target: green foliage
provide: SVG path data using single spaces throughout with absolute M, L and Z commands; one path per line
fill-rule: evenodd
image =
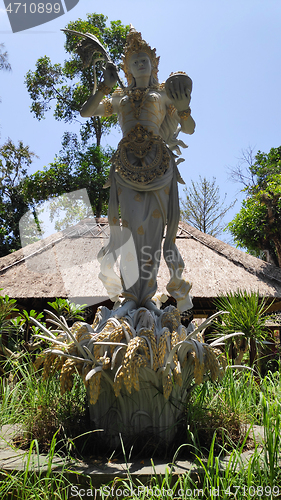
M 19 229 L 19 222 L 22 216 L 29 212 L 32 220 L 28 225 L 30 243 L 34 241 L 34 236 L 38 234 L 39 226 L 35 206 L 49 199 L 86 187 L 94 216 L 99 217 L 107 212 L 108 191 L 102 189 L 108 175 L 111 151 L 100 148 L 102 134 L 108 134 L 111 128 L 117 124 L 117 116 L 105 117 L 92 117 L 85 121 L 80 131 L 82 143 L 73 135 L 65 134 L 63 142 L 63 149 L 50 166 L 27 177 L 27 167 L 31 164 L 34 154 L 21 141 L 17 147 L 10 140 L 0 148 L 0 257 L 21 248 Z M 92 90 L 93 84 L 93 67 L 83 68 L 82 62 L 75 49 L 79 39 L 67 33 L 65 48 L 69 57 L 63 64 L 57 63 L 53 64 L 48 56 L 41 57 L 37 62 L 35 72 L 29 71 L 26 76 L 26 85 L 32 101 L 31 110 L 39 120 L 45 117 L 46 112 L 53 108 L 55 119 L 70 122 L 77 120 L 80 109 Z M 120 21 L 113 21 L 107 26 L 107 18 L 101 14 L 89 14 L 86 20 L 79 19 L 66 25 L 68 29 L 95 34 L 107 48 L 114 62 L 119 65 L 129 27 L 122 25 Z M 57 229 L 63 228 L 88 216 L 78 202 L 67 207 L 67 196 L 65 205 L 64 200 L 54 201 L 51 206 L 51 218 L 66 211 L 64 219 L 58 223 Z M 0 69 L 10 69 L 6 52 L 2 53 L 2 45 L 0 45 Z M 97 72 L 99 78 L 102 73 L 102 64 L 97 62 Z
M 35 154 L 26 146 L 20 140 L 17 146 L 9 139 L 5 144 L 0 147 L 0 257 L 20 248 L 19 222 L 21 218 L 28 210 L 28 205 L 24 198 L 23 194 L 20 188 L 20 183 L 27 173 L 28 168 L 31 164 Z
M 250 189 L 257 190 L 267 186 L 268 182 L 268 177 L 277 174 L 281 174 L 281 145 L 280 147 L 271 149 L 267 155 L 259 150 L 255 158 L 255 162 L 250 168 L 252 173 L 256 176 L 257 183 L 255 189 L 255 186 L 250 187 Z
M 83 314 L 85 307 L 87 307 L 87 304 L 80 305 L 71 302 L 67 299 L 57 298 L 52 302 L 48 302 L 48 306 L 49 305 L 53 308 L 56 313 L 58 317 L 63 316 L 71 320 L 84 320 L 84 317 L 80 314 Z
M 267 242 L 266 234 L 264 232 L 264 226 L 267 216 L 267 210 L 265 205 L 261 205 L 256 198 L 248 198 L 242 202 L 242 207 L 240 211 L 228 225 L 229 229 L 235 238 L 235 242 L 241 247 L 246 246 L 250 251 L 254 251 L 258 248 L 265 249 Z
M 232 370 L 227 369 L 225 376 L 219 383 L 206 382 L 194 390 L 188 406 L 187 421 L 187 437 L 188 441 L 197 447 L 203 455 L 207 455 L 213 440 L 214 433 L 216 433 L 215 444 L 215 448 L 217 453 L 223 445 L 226 449 L 231 449 L 233 442 L 239 443 L 245 436 L 245 422 L 252 421 L 253 417 L 248 415 L 247 410 L 249 410 L 248 406 L 244 407 L 246 398 L 241 398 L 242 392 L 241 388 L 247 384 L 253 385 L 253 377 L 246 373 L 238 380 Z M 249 396 L 248 389 L 244 394 Z
M 32 322 L 32 318 L 34 318 L 38 321 L 44 318 L 44 314 L 42 312 L 38 312 L 33 309 L 29 311 L 23 310 L 21 311 L 20 316 L 22 320 L 23 338 L 24 338 L 25 348 L 27 348 L 27 344 L 30 340 L 32 336 L 37 334 L 38 332 L 38 327 Z
M 218 309 L 228 313 L 223 315 L 222 321 L 216 320 L 214 324 L 215 331 L 220 335 L 226 335 L 238 332 L 243 332 L 243 337 L 236 337 L 236 340 L 230 339 L 231 342 L 233 358 L 236 358 L 237 351 L 243 354 L 248 347 L 250 351 L 250 365 L 251 367 L 256 357 L 257 349 L 257 345 L 263 342 L 266 338 L 268 334 L 268 330 L 265 325 L 267 317 L 265 315 L 266 311 L 269 309 L 270 305 L 266 305 L 266 299 L 260 299 L 258 292 L 252 292 L 248 293 L 247 291 L 238 290 L 234 292 L 229 292 L 224 296 L 216 299 L 215 304 Z M 235 352 L 233 349 L 234 342 L 236 346 Z
M 10 299 L 8 295 L 4 296 L 0 295 L 0 344 L 1 366 L 0 371 L 6 373 L 11 367 L 13 360 L 20 359 L 25 352 L 34 351 L 39 348 L 40 343 L 36 344 L 32 342 L 33 336 L 39 333 L 38 327 L 32 322 L 32 318 L 41 321 L 44 316 L 43 312 L 38 312 L 33 309 L 29 311 L 23 310 L 20 311 L 16 306 L 17 304 L 15 299 Z
M 220 201 L 219 186 L 216 185 L 216 180 L 214 177 L 211 182 L 204 177 L 203 179 L 199 175 L 199 182 L 195 182 L 191 180 L 192 187 L 188 188 L 184 188 L 184 192 L 185 198 L 180 200 L 181 202 L 181 217 L 183 221 L 185 221 L 201 231 L 214 236 L 218 236 L 225 226 L 222 221 L 225 215 L 234 205 L 236 201 L 228 206 L 225 206 L 225 202 L 226 194 L 222 202 Z
M 56 376 L 50 376 L 46 381 L 41 370 L 35 371 L 33 366 L 32 357 L 27 353 L 21 357 L 20 363 L 15 359 L 10 368 L 9 377 L 10 383 L 1 387 L 2 391 L 2 399 L 0 405 L 0 424 L 1 426 L 8 422 L 13 423 L 19 422 L 23 425 L 25 432 L 19 439 L 20 444 L 22 448 L 29 447 L 30 442 L 35 439 L 38 441 L 41 451 L 48 451 L 54 434 L 61 428 L 59 439 L 65 438 L 64 433 L 72 422 L 85 414 L 85 388 L 79 377 L 75 375 L 73 389 L 66 394 L 61 395 L 58 381 Z M 57 448 L 62 448 L 66 451 L 68 441 L 64 439 Z M 61 430 L 63 425 L 64 431 Z
M 239 290 L 234 292 L 229 292 L 224 296 L 216 299 L 215 304 L 219 310 L 228 312 L 228 314 L 223 315 L 223 324 L 216 320 L 216 327 L 222 335 L 237 332 L 243 332 L 245 336 L 249 339 L 252 337 L 258 340 L 264 340 L 266 331 L 265 326 L 266 318 L 265 313 L 270 306 L 266 306 L 266 301 L 264 298 L 260 299 L 258 292 L 250 292 Z
M 281 406 L 280 402 L 277 402 L 277 414 L 273 417 L 270 410 L 269 403 L 266 399 L 263 393 L 260 394 L 260 399 L 263 411 L 263 421 L 265 433 L 265 441 L 266 443 L 264 452 L 265 456 L 265 462 L 266 472 L 269 478 L 270 484 L 272 487 L 275 481 L 276 469 L 279 463 L 280 437 L 280 414 Z
M 10 299 L 7 294 L 4 296 L 0 295 L 0 343 L 1 341 L 1 337 L 3 333 L 7 333 L 9 332 L 11 328 L 10 323 L 10 315 L 15 312 L 18 312 L 18 309 L 14 306 L 16 306 L 16 300 L 14 299 Z M 0 291 L 2 290 L 1 288 Z
M 39 120 L 45 117 L 46 112 L 54 106 L 54 115 L 56 119 L 70 122 L 76 119 L 80 109 L 92 90 L 94 78 L 93 66 L 84 69 L 81 60 L 75 50 L 77 44 L 82 38 L 66 33 L 65 51 L 71 56 L 62 64 L 53 64 L 48 56 L 44 56 L 37 61 L 35 72 L 29 71 L 26 76 L 26 83 L 28 91 L 33 102 L 31 107 L 32 111 Z M 119 65 L 129 27 L 121 25 L 121 21 L 111 21 L 110 26 L 106 26 L 107 18 L 103 14 L 88 14 L 86 20 L 79 19 L 73 22 L 68 23 L 67 28 L 75 31 L 92 33 L 106 46 L 109 53 L 114 62 Z M 90 117 L 81 129 L 82 139 L 87 140 L 94 135 L 98 146 L 103 133 L 107 133 L 111 127 L 117 125 L 117 116 L 113 116 L 106 118 Z M 100 61 L 96 66 L 98 78 L 102 73 L 102 65 Z M 94 58 L 100 56 L 96 54 Z
M 235 415 L 242 425 L 246 422 L 249 424 L 261 424 L 261 407 L 259 403 L 259 394 L 260 389 L 252 370 L 245 369 L 240 371 L 236 370 L 232 365 L 228 364 L 225 374 L 219 383 L 217 382 L 206 381 L 202 386 L 198 386 L 192 395 L 192 403 L 197 407 L 206 408 L 209 412 L 212 408 L 219 412 L 226 415 L 226 419 L 230 418 L 230 415 Z M 196 425 L 192 424 L 194 429 Z
M 32 352 L 40 350 L 40 346 L 41 342 L 33 343 L 33 336 L 39 333 L 38 328 L 32 321 L 32 317 L 40 321 L 44 316 L 42 312 L 39 313 L 34 310 L 27 311 L 25 310 L 20 311 L 16 307 L 16 299 L 10 299 L 7 295 L 3 296 L 0 295 L 0 373 L 7 376 L 12 367 L 18 366 L 24 356 L 28 352 Z
M 255 161 L 247 167 L 250 174 L 251 182 L 245 182 L 246 176 L 240 174 L 240 180 L 246 186 L 244 190 L 247 192 L 247 198 L 243 201 L 241 210 L 227 226 L 233 236 L 235 241 L 239 246 L 247 248 L 248 250 L 260 253 L 267 260 L 280 267 L 281 265 L 281 238 L 280 234 L 281 216 L 281 147 L 276 148 L 272 148 L 268 154 L 263 153 L 259 151 L 255 157 Z
M 50 217 L 52 222 L 54 217 L 63 213 L 65 217 L 56 224 L 56 229 L 59 230 L 77 222 L 82 218 L 94 215 L 99 217 L 107 212 L 108 190 L 102 190 L 109 172 L 110 158 L 113 152 L 100 147 L 102 135 L 110 132 L 111 128 L 117 124 L 117 116 L 105 117 L 91 117 L 85 121 L 80 130 L 81 143 L 74 134 L 64 134 L 61 152 L 49 166 L 25 179 L 22 186 L 25 201 L 32 207 L 48 199 L 85 188 L 89 196 L 92 211 L 89 215 L 80 200 L 69 205 L 69 196 L 52 201 L 50 208 Z M 94 72 L 93 65 L 86 69 L 76 51 L 76 46 L 80 38 L 67 33 L 66 38 L 65 49 L 69 57 L 63 64 L 53 64 L 46 55 L 37 61 L 35 72 L 29 71 L 26 76 L 26 85 L 32 101 L 31 110 L 39 120 L 45 117 L 46 112 L 53 108 L 55 119 L 70 122 L 76 120 L 82 105 L 88 97 L 93 88 Z M 81 32 L 93 33 L 106 47 L 115 63 L 120 65 L 120 60 L 129 27 L 122 25 L 120 21 L 111 21 L 107 27 L 107 18 L 101 14 L 88 14 L 86 20 L 79 19 L 68 24 L 65 28 Z M 102 64 L 98 61 L 96 68 L 98 78 L 102 73 Z M 94 138 L 95 144 L 91 145 Z
M 32 322 L 32 318 L 38 320 L 42 320 L 44 314 L 40 312 L 40 313 L 34 310 L 27 311 L 22 309 L 17 316 L 10 318 L 10 328 L 8 342 L 8 348 L 14 353 L 20 354 L 26 352 L 32 352 L 39 348 L 40 343 L 33 343 L 33 336 L 39 333 L 38 327 Z M 46 322 L 43 322 L 44 327 Z
M 86 188 L 92 209 L 90 214 L 86 213 L 81 213 L 79 202 L 74 202 L 69 206 L 68 201 L 68 197 L 53 201 L 50 206 L 50 216 L 51 222 L 61 211 L 65 212 L 64 218 L 56 229 L 59 230 L 75 223 L 85 217 L 94 215 L 98 217 L 107 212 L 108 190 L 102 189 L 105 183 L 108 175 L 110 163 L 111 151 L 103 149 L 99 146 L 86 146 L 80 143 L 75 134 L 65 133 L 63 140 L 63 148 L 53 163 L 43 169 L 25 178 L 21 184 L 21 188 L 25 201 L 32 206 L 39 204 L 46 200 L 82 189 Z
M 253 376 L 243 372 L 237 372 L 233 374 L 229 371 L 230 376 L 225 378 L 221 385 L 207 383 L 203 386 L 197 388 L 199 402 L 206 411 L 213 411 L 213 406 L 217 406 L 225 420 L 231 419 L 232 408 L 228 406 L 229 402 L 225 396 L 225 392 L 229 393 L 234 390 L 242 408 L 244 402 L 248 399 L 252 401 L 254 409 L 260 412 L 261 419 L 253 420 L 252 415 L 248 415 L 248 421 L 252 423 L 256 422 L 265 427 L 265 439 L 262 446 L 256 438 L 251 442 L 252 427 L 238 442 L 232 441 L 227 428 L 214 430 L 212 438 L 208 443 L 207 454 L 202 454 L 202 448 L 196 442 L 182 445 L 163 474 L 156 474 L 156 468 L 146 489 L 139 479 L 133 477 L 128 468 L 127 479 L 117 478 L 110 485 L 114 492 L 123 488 L 129 490 L 125 500 L 156 500 L 161 492 L 165 492 L 168 497 L 183 500 L 189 498 L 194 499 L 201 498 L 205 500 L 225 500 L 232 499 L 241 500 L 253 498 L 258 499 L 279 498 L 281 489 L 280 458 L 280 417 L 276 419 L 273 411 L 276 401 L 280 412 L 280 372 L 273 382 L 277 393 L 270 396 L 265 402 L 261 391 Z M 179 454 L 186 448 L 191 450 L 194 463 L 194 468 L 189 472 L 175 477 L 173 465 Z M 230 450 L 223 444 L 217 448 L 218 432 L 225 433 L 225 442 L 230 443 Z M 267 377 L 264 381 L 265 388 L 271 382 L 271 377 Z M 242 454 L 246 447 L 248 451 L 247 458 Z M 105 493 L 100 496 L 105 500 L 107 497 Z M 210 426 L 206 431 L 212 432 Z M 206 417 L 206 428 L 209 421 Z
M 198 406 L 198 411 L 220 412 L 226 423 L 231 420 L 232 412 L 237 413 L 251 425 L 258 424 L 264 426 L 264 439 L 262 445 L 257 441 L 246 441 L 249 433 L 244 431 L 237 443 L 233 442 L 227 428 L 214 430 L 213 436 L 207 444 L 198 442 L 186 443 L 186 433 L 182 434 L 182 444 L 162 474 L 156 473 L 153 460 L 151 461 L 154 473 L 145 487 L 142 481 L 132 474 L 127 466 L 127 476 L 117 477 L 108 484 L 106 489 L 101 488 L 100 497 L 106 499 L 116 497 L 116 492 L 128 490 L 123 496 L 128 500 L 158 500 L 159 496 L 179 499 L 194 498 L 227 500 L 233 498 L 240 500 L 255 498 L 279 498 L 281 489 L 280 458 L 280 425 L 281 379 L 280 370 L 274 374 L 270 374 L 257 383 L 252 373 L 235 371 L 230 368 L 221 383 L 206 382 L 194 390 L 192 404 Z M 71 465 L 67 456 L 61 470 L 51 471 L 56 450 L 60 447 L 63 431 L 65 443 L 71 444 L 74 440 L 69 435 L 69 423 L 76 420 L 81 427 L 79 417 L 84 410 L 84 399 L 83 386 L 75 385 L 71 393 L 60 396 L 56 379 L 43 381 L 39 372 L 34 373 L 30 361 L 23 363 L 21 371 L 17 370 L 17 383 L 0 383 L 1 400 L 0 405 L 0 424 L 20 422 L 29 430 L 29 445 L 26 441 L 27 451 L 27 466 L 25 471 L 13 472 L 2 469 L 0 479 L 0 497 L 8 500 L 53 499 L 68 499 L 67 489 L 70 485 L 67 473 L 71 473 Z M 192 471 L 175 476 L 173 465 L 184 450 L 190 450 L 194 464 Z M 33 455 L 37 467 L 37 454 L 45 440 L 48 451 L 47 468 L 43 471 L 38 467 L 32 469 L 31 459 Z M 83 483 L 75 482 L 83 492 L 91 489 L 94 495 L 95 491 L 90 478 L 83 476 Z M 218 433 L 225 436 L 225 441 L 218 447 Z M 210 436 L 212 431 L 206 418 L 206 426 Z M 248 460 L 241 454 L 248 449 Z M 98 455 L 94 454 L 91 447 L 92 458 L 97 459 Z M 126 464 L 132 458 L 124 456 Z M 228 443 L 228 456 L 224 456 L 227 450 L 226 443 Z M 70 446 L 64 448 L 69 451 Z M 105 490 L 114 492 L 109 494 Z

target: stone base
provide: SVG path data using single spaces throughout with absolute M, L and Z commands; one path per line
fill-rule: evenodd
M 185 408 L 186 399 L 194 377 L 194 363 L 191 355 L 185 359 L 185 367 L 179 374 L 175 363 L 179 363 L 176 352 L 168 362 L 170 352 L 177 342 L 186 338 L 194 329 L 192 324 L 188 330 L 180 322 L 180 313 L 175 307 L 169 306 L 157 314 L 144 308 L 140 308 L 129 312 L 123 317 L 118 319 L 114 316 L 114 312 L 104 307 L 100 308 L 94 322 L 94 331 L 99 333 L 99 338 L 103 337 L 103 332 L 112 325 L 112 337 L 120 326 L 127 331 L 125 336 L 121 343 L 126 339 L 127 344 L 126 351 L 121 349 L 114 367 L 103 371 L 104 376 L 100 380 L 99 395 L 96 402 L 91 403 L 91 385 L 87 389 L 90 413 L 90 417 L 97 429 L 104 429 L 105 439 L 113 444 L 120 444 L 120 433 L 125 443 L 139 436 L 153 436 L 169 445 L 174 438 L 177 428 L 177 423 Z M 121 386 L 117 396 L 115 385 L 121 372 Z M 100 356 L 106 355 L 107 345 L 101 347 Z M 127 366 L 140 363 L 141 360 L 145 366 Z M 137 338 L 141 338 L 141 344 L 137 348 Z M 111 349 L 111 361 L 114 355 Z M 128 352 L 131 347 L 131 358 Z M 141 355 L 148 360 L 140 359 Z M 163 334 L 165 339 L 160 340 Z M 178 376 L 178 381 L 174 380 Z
M 181 316 L 179 310 L 171 305 L 162 310 L 153 311 L 143 307 L 129 310 L 120 318 L 115 311 L 101 306 L 96 314 L 93 325 L 77 322 L 70 328 L 53 314 L 49 312 L 56 320 L 52 322 L 62 330 L 60 335 L 49 334 L 54 346 L 36 360 L 37 369 L 43 361 L 45 376 L 54 370 L 60 370 L 60 380 L 62 393 L 73 388 L 73 374 L 78 370 L 86 387 L 91 418 L 96 428 L 104 430 L 105 439 L 113 443 L 120 442 L 120 432 L 126 442 L 145 434 L 162 440 L 169 445 L 174 438 L 178 422 L 187 405 L 188 396 L 193 387 L 202 382 L 205 375 L 215 380 L 221 374 L 221 369 L 216 352 L 210 345 L 204 344 L 200 331 L 211 322 L 210 318 L 196 329 L 191 323 L 187 328 L 181 324 Z M 46 338 L 46 328 L 42 327 L 44 334 L 41 338 Z

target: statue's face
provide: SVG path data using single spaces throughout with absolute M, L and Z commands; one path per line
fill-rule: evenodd
M 133 54 L 130 59 L 129 64 L 130 71 L 134 78 L 142 77 L 146 77 L 151 75 L 152 68 L 151 61 L 148 55 L 144 52 L 140 52 L 140 53 Z

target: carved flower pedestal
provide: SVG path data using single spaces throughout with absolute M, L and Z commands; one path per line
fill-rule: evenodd
M 48 312 L 57 328 L 52 332 L 34 320 L 44 333 L 38 337 L 50 340 L 54 345 L 36 360 L 37 367 L 44 362 L 44 372 L 48 374 L 56 370 L 60 370 L 61 393 L 71 389 L 73 385 L 74 373 L 78 371 L 86 385 L 90 415 L 96 429 L 103 429 L 105 441 L 113 446 L 120 444 L 120 433 L 125 444 L 142 435 L 155 437 L 168 445 L 173 441 L 179 420 L 185 410 L 189 393 L 194 386 L 201 383 L 204 377 L 215 379 L 222 375 L 223 369 L 221 365 L 222 353 L 216 349 L 216 345 L 221 344 L 221 338 L 208 345 L 203 342 L 200 332 L 211 323 L 213 316 L 196 329 L 190 325 L 187 330 L 182 324 L 179 311 L 174 306 L 168 306 L 157 315 L 144 308 L 134 310 L 120 319 L 114 318 L 114 312 L 104 307 L 98 309 L 93 325 L 77 322 L 70 329 L 63 318 L 58 319 L 53 313 Z

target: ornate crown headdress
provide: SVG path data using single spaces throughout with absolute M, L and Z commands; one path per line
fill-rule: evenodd
M 158 83 L 158 76 L 157 78 L 159 61 L 160 57 L 156 57 L 156 48 L 152 49 L 142 37 L 141 32 L 137 32 L 135 28 L 130 24 L 130 29 L 126 39 L 126 44 L 124 52 L 122 68 L 124 72 L 129 85 L 132 83 L 132 75 L 129 69 L 129 61 L 132 54 L 135 53 L 145 52 L 150 57 L 152 68 L 152 76 Z

